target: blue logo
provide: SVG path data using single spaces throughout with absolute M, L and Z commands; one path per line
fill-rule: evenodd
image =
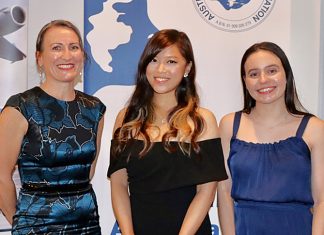
M 147 1 L 139 0 L 135 0 L 128 2 L 122 2 L 107 0 L 94 1 L 90 0 L 85 0 L 85 49 L 90 60 L 86 63 L 84 75 L 84 91 L 89 94 L 93 94 L 101 88 L 110 85 L 122 85 L 129 86 L 135 84 L 135 74 L 140 56 L 149 37 L 158 30 L 152 23 L 148 16 L 147 7 Z
M 228 10 L 232 9 L 236 9 L 240 8 L 246 4 L 250 2 L 250 0 L 239 0 L 233 1 L 221 0 L 217 0 L 224 8 L 224 9 Z
M 232 32 L 240 32 L 249 30 L 255 27 L 263 22 L 271 12 L 274 7 L 276 0 L 211 0 L 192 0 L 197 12 L 207 23 L 216 28 L 223 31 Z

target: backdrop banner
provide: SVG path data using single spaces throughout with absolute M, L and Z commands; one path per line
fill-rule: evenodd
M 27 48 L 27 16 L 28 0 L 1 0 L 0 3 L 0 77 L 0 110 L 1 110 L 10 96 L 23 91 L 27 89 L 27 62 L 26 58 Z M 0 212 L 0 230 L 1 234 L 10 234 L 9 231 L 11 227 L 2 214 Z M 16 189 L 20 188 L 20 182 L 18 173 L 16 170 L 13 177 L 16 184 Z
M 109 161 L 109 150 L 114 120 L 118 112 L 126 103 L 134 88 L 134 77 L 140 55 L 149 37 L 158 30 L 168 28 L 174 28 L 186 32 L 190 38 L 193 45 L 197 67 L 197 81 L 198 89 L 201 99 L 201 105 L 213 111 L 219 121 L 224 114 L 238 110 L 242 107 L 242 91 L 239 74 L 241 57 L 246 49 L 255 42 L 266 41 L 272 41 L 280 45 L 289 56 L 291 31 L 290 23 L 291 17 L 291 1 L 259 0 L 224 1 L 218 0 L 165 0 L 161 1 L 149 0 L 93 0 L 84 0 L 84 23 L 85 45 L 89 60 L 85 68 L 84 79 L 84 91 L 100 98 L 107 106 L 101 150 L 93 183 L 97 195 L 102 229 L 104 234 L 120 234 L 113 215 L 110 197 L 109 179 L 105 180 Z M 220 235 L 217 216 L 216 200 L 210 211 L 214 235 Z

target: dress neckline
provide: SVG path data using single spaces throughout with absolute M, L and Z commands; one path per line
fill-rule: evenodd
M 78 95 L 78 91 L 76 90 L 74 90 L 75 94 L 75 96 L 73 100 L 62 100 L 55 97 L 49 94 L 45 91 L 39 86 L 34 87 L 40 91 L 40 92 L 46 96 L 59 102 L 70 103 L 75 102 L 77 99 Z
M 231 142 L 235 142 L 235 141 L 241 144 L 248 146 L 253 146 L 266 147 L 282 145 L 287 143 L 288 142 L 292 141 L 296 141 L 301 143 L 310 151 L 309 147 L 305 141 L 302 137 L 295 136 L 291 136 L 284 139 L 279 140 L 272 142 L 265 143 L 253 142 L 242 140 L 235 137 L 233 137 L 231 138 Z
M 201 141 L 197 141 L 197 143 L 202 143 L 214 141 L 220 140 L 220 137 L 215 137 L 215 138 L 200 140 Z M 143 143 L 144 141 L 145 140 L 133 138 L 132 140 L 136 142 L 138 142 Z M 164 142 L 160 141 L 154 141 L 150 143 L 157 144 L 161 144 Z M 174 141 L 169 141 L 172 143 L 179 143 L 179 141 L 173 140 Z M 116 139 L 112 139 L 111 141 L 117 141 Z M 185 142 L 185 143 L 190 144 L 189 142 Z

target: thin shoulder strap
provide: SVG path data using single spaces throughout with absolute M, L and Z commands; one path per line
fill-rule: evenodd
M 302 137 L 305 129 L 307 125 L 309 120 L 312 116 L 313 115 L 304 115 L 304 116 L 301 121 L 297 131 L 296 133 L 296 137 Z
M 239 111 L 235 113 L 233 125 L 233 133 L 232 138 L 235 138 L 237 134 L 239 128 L 242 112 L 243 111 Z

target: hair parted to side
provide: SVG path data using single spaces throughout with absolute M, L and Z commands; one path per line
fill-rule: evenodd
M 44 38 L 46 33 L 50 28 L 59 27 L 64 27 L 72 30 L 77 36 L 79 41 L 80 47 L 84 55 L 84 58 L 86 61 L 87 57 L 86 52 L 85 52 L 81 34 L 78 28 L 72 23 L 70 21 L 64 20 L 58 19 L 60 20 L 54 20 L 44 25 L 40 31 L 39 31 L 36 42 L 36 60 L 37 68 L 40 69 L 38 65 L 38 60 L 37 53 L 39 53 L 43 51 L 43 46 Z
M 114 134 L 114 138 L 119 142 L 113 152 L 117 154 L 123 150 L 128 141 L 141 137 L 144 142 L 144 147 L 140 153 L 141 157 L 145 155 L 153 145 L 146 130 L 150 126 L 154 119 L 154 107 L 152 102 L 154 92 L 147 79 L 146 74 L 146 69 L 148 65 L 156 55 L 166 48 L 172 45 L 176 45 L 187 63 L 192 63 L 191 69 L 188 75 L 183 78 L 176 90 L 177 105 L 169 114 L 167 118 L 170 128 L 168 132 L 163 135 L 162 141 L 166 150 L 170 152 L 175 151 L 175 146 L 171 146 L 170 139 L 175 138 L 179 139 L 179 146 L 184 153 L 189 154 L 191 149 L 198 153 L 200 149 L 196 141 L 198 137 L 202 132 L 204 127 L 204 121 L 197 111 L 199 100 L 195 84 L 196 69 L 193 51 L 191 43 L 187 35 L 183 32 L 178 31 L 174 29 L 166 29 L 157 32 L 150 38 L 143 51 L 138 64 L 136 79 L 136 87 L 127 107 L 122 126 Z M 188 118 L 194 123 L 194 128 L 192 131 L 188 123 Z M 190 139 L 190 143 L 184 143 L 184 139 Z
M 279 58 L 283 66 L 286 76 L 285 104 L 288 112 L 292 114 L 300 115 L 304 115 L 309 114 L 306 110 L 302 105 L 298 97 L 295 85 L 294 77 L 293 72 L 288 59 L 284 51 L 276 44 L 272 42 L 268 42 L 264 41 L 266 42 L 262 42 L 254 44 L 246 50 L 242 58 L 240 70 L 241 74 L 241 80 L 243 89 L 244 101 L 244 106 L 242 111 L 249 114 L 252 109 L 256 105 L 256 101 L 254 99 L 249 93 L 246 87 L 245 81 L 246 73 L 245 68 L 245 64 L 250 55 L 258 51 L 262 50 L 267 51 L 272 53 Z

